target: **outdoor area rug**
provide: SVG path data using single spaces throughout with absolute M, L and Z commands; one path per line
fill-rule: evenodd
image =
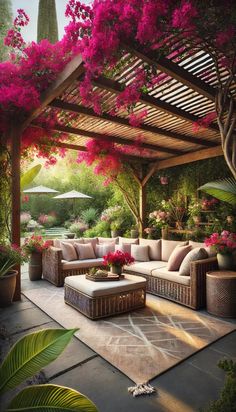
M 220 338 L 234 330 L 235 325 L 192 310 L 166 300 L 147 294 L 147 304 L 146 308 L 120 315 L 94 321 L 90 320 L 73 308 L 64 303 L 64 289 L 55 287 L 42 279 L 40 283 L 42 287 L 23 291 L 24 295 L 53 319 L 65 328 L 79 327 L 79 331 L 74 335 L 136 383 L 142 383 L 148 381 Z

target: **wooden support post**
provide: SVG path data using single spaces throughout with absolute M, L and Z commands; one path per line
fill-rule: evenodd
M 142 237 L 143 237 L 144 230 L 145 226 L 146 214 L 146 186 L 139 185 L 139 207 L 140 219 L 139 232 L 139 236 Z
M 16 127 L 12 127 L 11 134 L 11 161 L 12 181 L 12 185 L 11 189 L 12 199 L 11 210 L 12 216 L 11 221 L 12 239 L 12 243 L 20 247 L 20 156 L 21 138 L 21 134 L 17 131 Z M 13 299 L 16 301 L 21 299 L 21 278 L 20 265 L 15 269 L 19 271 L 18 272 L 16 283 L 16 287 L 14 297 Z

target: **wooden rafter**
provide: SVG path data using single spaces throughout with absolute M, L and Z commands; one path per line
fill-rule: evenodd
M 67 133 L 95 139 L 102 140 L 108 139 L 110 141 L 118 144 L 127 145 L 132 145 L 134 144 L 133 140 L 129 140 L 127 139 L 109 135 L 105 134 L 97 133 L 94 132 L 68 126 L 58 125 L 57 125 L 52 128 L 56 131 Z M 143 142 L 145 143 L 142 143 L 142 148 L 154 151 L 157 151 L 172 154 L 181 154 L 184 153 L 180 150 L 174 148 L 164 147 L 157 145 L 147 143 Z
M 158 166 L 157 170 L 165 169 L 171 167 L 184 164 L 190 163 L 196 161 L 215 157 L 224 155 L 223 154 L 222 148 L 220 145 L 213 148 L 204 149 L 189 153 L 179 156 L 174 157 L 164 160 L 160 160 Z
M 139 100 L 142 103 L 149 106 L 166 113 L 169 115 L 174 116 L 183 120 L 193 123 L 197 122 L 200 118 L 186 111 L 181 109 L 174 105 L 172 105 L 160 99 L 147 94 L 142 93 Z M 103 76 L 99 76 L 93 83 L 95 87 L 108 90 L 114 94 L 118 94 L 122 92 L 123 88 L 122 84 L 116 81 L 107 78 Z M 219 131 L 217 126 L 212 125 L 207 128 L 210 130 Z
M 85 106 L 78 105 L 74 103 L 70 103 L 63 101 L 59 99 L 54 99 L 50 104 L 50 106 L 56 108 L 71 112 L 73 113 L 82 114 L 92 118 L 108 121 L 112 123 L 126 126 L 130 128 L 132 127 L 127 119 L 116 116 L 113 116 L 106 113 L 100 114 L 96 114 L 93 109 L 84 107 Z M 188 142 L 192 144 L 200 145 L 208 147 L 214 147 L 215 143 L 211 141 L 196 137 L 190 136 L 185 135 L 160 128 L 159 127 L 143 124 L 138 127 L 134 128 L 141 131 L 149 132 L 155 134 L 164 136 L 179 141 L 183 141 Z
M 154 50 L 146 51 L 145 49 L 145 54 L 143 51 L 132 48 L 126 47 L 131 53 L 150 65 L 155 65 L 161 71 L 165 73 L 176 80 L 185 85 L 189 88 L 206 97 L 213 102 L 215 101 L 215 92 L 214 88 L 209 85 L 180 66 L 169 59 L 162 57 L 158 59 Z

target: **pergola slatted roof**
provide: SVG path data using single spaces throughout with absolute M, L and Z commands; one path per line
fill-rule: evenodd
M 201 158 L 223 155 L 220 146 L 220 135 L 217 124 L 213 123 L 206 129 L 201 128 L 196 134 L 193 130 L 193 124 L 215 109 L 215 95 L 216 75 L 214 66 L 210 56 L 206 52 L 193 50 L 184 43 L 184 39 L 176 35 L 170 41 L 172 45 L 172 50 L 170 54 L 157 60 L 155 51 L 134 50 L 124 44 L 127 53 L 121 58 L 122 63 L 111 79 L 102 75 L 93 81 L 93 88 L 102 103 L 102 113 L 98 114 L 93 111 L 92 103 L 85 107 L 79 94 L 79 86 L 84 74 L 83 61 L 78 57 L 72 61 L 62 75 L 64 82 L 58 89 L 56 84 L 52 87 L 42 105 L 41 111 L 56 113 L 58 122 L 54 129 L 59 133 L 68 132 L 71 136 L 70 141 L 63 143 L 63 147 L 69 146 L 79 150 L 86 150 L 86 143 L 89 138 L 100 140 L 106 138 L 117 144 L 131 145 L 141 135 L 143 142 L 143 148 L 147 150 L 142 155 L 142 161 L 160 161 L 160 168 L 168 165 L 179 164 L 179 159 L 187 160 L 184 156 L 188 155 L 189 162 L 196 159 L 197 152 Z M 134 109 L 134 113 L 138 114 L 145 109 L 148 113 L 142 124 L 136 127 L 132 127 L 129 122 L 129 114 L 125 109 L 116 109 L 116 99 L 126 86 L 133 83 L 136 71 L 147 64 L 156 67 L 156 74 L 160 76 L 160 81 L 145 93 L 141 93 L 140 98 Z M 39 110 L 28 119 L 27 124 L 41 112 Z M 222 78 L 226 75 L 225 70 L 221 69 Z M 137 153 L 130 157 L 140 159 Z

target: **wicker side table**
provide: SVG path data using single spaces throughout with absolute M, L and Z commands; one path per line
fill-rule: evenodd
M 207 311 L 211 314 L 222 317 L 227 317 L 236 318 L 236 272 L 230 271 L 214 271 L 206 274 L 206 285 L 207 307 Z

